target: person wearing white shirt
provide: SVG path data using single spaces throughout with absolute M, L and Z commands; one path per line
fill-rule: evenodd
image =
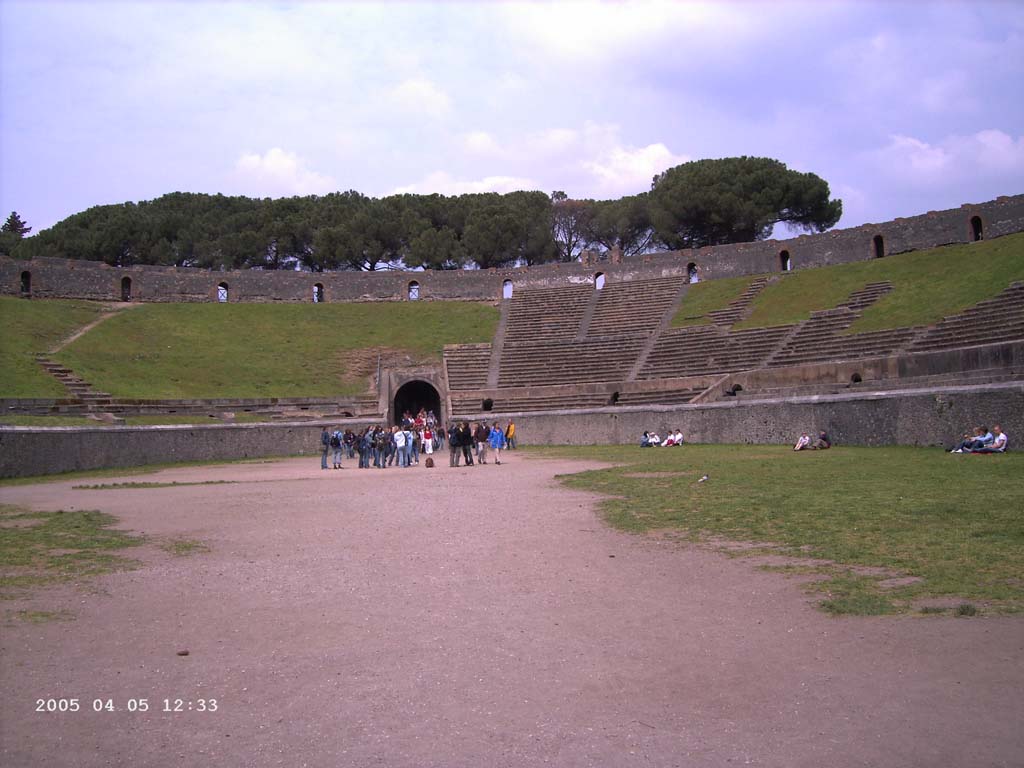
M 1008 440 L 1006 433 L 1002 430 L 999 424 L 993 426 L 994 437 L 992 442 L 988 445 L 971 452 L 979 453 L 1001 453 L 1006 451 Z

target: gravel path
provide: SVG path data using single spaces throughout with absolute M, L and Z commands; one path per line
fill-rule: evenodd
M 614 532 L 597 519 L 593 496 L 559 487 L 553 476 L 586 468 L 583 463 L 529 459 L 513 453 L 501 467 L 326 471 L 313 459 L 170 470 L 124 480 L 235 480 L 237 484 L 97 491 L 71 490 L 71 482 L 0 489 L 0 501 L 44 509 L 99 508 L 119 516 L 123 526 L 149 535 L 200 539 L 211 551 L 178 558 L 148 547 L 143 569 L 105 576 L 84 589 L 54 588 L 2 608 L 69 611 L 74 621 L 4 621 L 0 659 L 0 764 L 7 766 L 516 766 L 1021 766 L 1024 760 L 1024 618 L 831 618 L 812 609 L 796 581 L 705 549 Z M 79 697 L 79 713 L 36 713 L 36 699 Z M 150 712 L 127 712 L 128 700 L 148 698 Z M 116 712 L 92 712 L 96 698 L 113 700 Z M 183 699 L 182 712 L 163 712 L 164 700 Z

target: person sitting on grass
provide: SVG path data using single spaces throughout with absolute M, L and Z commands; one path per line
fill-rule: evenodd
M 967 453 L 977 451 L 985 447 L 994 441 L 994 437 L 985 426 L 980 426 L 975 428 L 973 435 L 964 435 L 964 439 L 949 452 L 953 453 Z
M 997 424 L 993 426 L 994 437 L 992 443 L 972 451 L 974 453 L 1003 453 L 1006 451 L 1008 440 L 1006 433 L 1002 431 L 1001 426 Z
M 650 436 L 649 432 L 645 430 L 641 438 L 640 447 L 651 447 L 650 440 Z
M 821 431 L 817 440 L 815 440 L 813 444 L 811 444 L 810 448 L 816 450 L 823 450 L 831 448 L 831 443 L 830 439 L 825 431 Z
M 651 432 L 649 438 L 649 443 L 651 447 L 657 447 L 661 445 L 661 437 L 655 432 Z
M 798 440 L 794 447 L 793 451 L 798 451 L 802 450 L 809 449 L 811 441 L 808 433 L 804 432 Z

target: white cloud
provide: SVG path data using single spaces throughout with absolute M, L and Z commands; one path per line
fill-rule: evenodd
M 576 130 L 564 128 L 553 128 L 538 132 L 527 138 L 526 143 L 528 151 L 548 153 L 560 153 L 565 152 L 581 141 L 580 133 Z
M 950 135 L 933 144 L 911 136 L 893 135 L 886 146 L 869 154 L 872 161 L 883 172 L 912 184 L 958 181 L 982 174 L 986 176 L 1014 178 L 1019 185 L 1024 167 L 1024 136 L 1015 138 L 997 129 L 987 129 L 968 136 Z
M 642 147 L 636 147 L 616 145 L 593 159 L 583 161 L 582 166 L 591 173 L 605 194 L 635 194 L 648 190 L 653 177 L 662 171 L 690 160 L 689 156 L 673 154 L 665 144 L 658 142 Z
M 498 152 L 500 148 L 497 142 L 492 135 L 484 131 L 473 131 L 462 135 L 462 147 L 468 152 L 475 154 L 492 154 Z
M 404 81 L 390 91 L 389 98 L 390 103 L 401 111 L 415 115 L 436 118 L 443 117 L 451 110 L 451 100 L 446 92 L 429 79 L 421 76 L 417 76 Z
M 322 194 L 335 190 L 339 187 L 333 178 L 313 171 L 306 167 L 305 161 L 295 153 L 275 147 L 262 154 L 242 154 L 235 164 L 235 175 L 249 195 L 264 197 Z
M 536 182 L 527 178 L 497 175 L 489 176 L 476 180 L 457 179 L 442 171 L 437 171 L 418 182 L 396 188 L 392 194 L 427 194 L 436 193 L 446 195 L 455 195 L 490 192 L 504 193 L 521 190 L 536 190 L 540 188 Z

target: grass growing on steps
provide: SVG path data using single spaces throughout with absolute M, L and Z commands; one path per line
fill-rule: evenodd
M 893 290 L 864 311 L 863 315 L 848 331 L 852 333 L 931 324 L 999 293 L 1015 281 L 1024 280 L 1024 232 L 988 241 L 918 251 L 862 262 L 797 271 L 766 287 L 754 300 L 751 316 L 736 325 L 736 329 L 791 324 L 807 319 L 812 311 L 833 308 L 845 300 L 849 294 L 872 282 L 891 281 Z
M 53 300 L 30 300 L 13 297 L 0 297 L 0 397 L 49 398 L 64 398 L 69 396 L 62 385 L 44 372 L 35 361 L 36 354 L 45 352 L 79 328 L 95 320 L 104 310 L 104 305 L 83 301 Z
M 712 318 L 708 317 L 709 312 L 726 308 L 732 301 L 738 298 L 758 275 L 711 280 L 690 285 L 677 313 L 673 318 L 670 328 L 712 324 Z
M 702 446 L 662 449 L 615 446 L 530 449 L 531 453 L 616 462 L 620 466 L 562 477 L 567 485 L 608 495 L 600 506 L 609 524 L 634 533 L 673 527 L 696 539 L 708 536 L 781 545 L 781 554 L 830 560 L 839 565 L 811 588 L 823 594 L 823 608 L 834 613 L 873 614 L 911 610 L 916 601 L 938 598 L 984 602 L 987 611 L 1012 612 L 1024 610 L 1024 517 L 1019 513 L 1024 506 L 1024 453 L 995 456 L 949 455 L 937 449 L 839 447 L 829 451 L 797 453 L 785 446 Z M 883 568 L 922 580 L 885 590 L 878 585 L 885 576 L 864 576 L 863 567 Z
M 467 302 L 395 302 L 306 305 L 227 304 L 147 305 L 107 321 L 66 348 L 57 358 L 99 389 L 118 397 L 155 399 L 293 397 L 355 395 L 366 390 L 365 372 L 353 373 L 350 354 L 358 350 L 386 349 L 404 352 L 416 360 L 439 361 L 444 344 L 491 341 L 500 315 L 494 306 Z

